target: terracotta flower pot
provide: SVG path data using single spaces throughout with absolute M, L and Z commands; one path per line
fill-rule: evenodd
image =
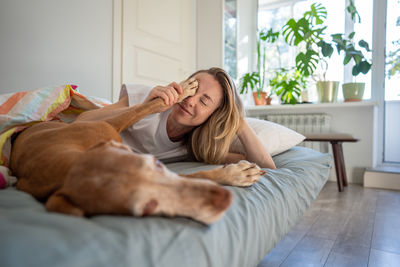
M 266 102 L 267 94 L 265 92 L 261 92 L 258 94 L 257 92 L 253 92 L 253 94 L 255 105 L 266 105 L 267 101 Z M 259 98 L 258 96 L 259 94 Z

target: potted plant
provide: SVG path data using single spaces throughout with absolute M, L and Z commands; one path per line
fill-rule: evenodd
M 305 50 L 299 52 L 296 57 L 296 68 L 306 77 L 311 76 L 316 82 L 318 97 L 319 102 L 335 102 L 337 98 L 339 83 L 338 81 L 331 81 L 326 79 L 326 75 L 328 68 L 328 63 L 327 59 L 331 57 L 334 51 L 332 44 L 324 39 L 325 37 L 325 31 L 327 27 L 324 23 L 327 17 L 327 10 L 322 4 L 314 3 L 311 6 L 309 11 L 305 12 L 301 18 L 297 21 L 291 19 L 284 27 L 283 33 L 287 42 L 292 45 L 298 45 L 304 42 Z M 320 67 L 317 72 L 318 65 Z
M 275 75 L 270 82 L 270 85 L 274 87 L 276 94 L 281 96 L 281 100 L 286 103 L 297 103 L 297 99 L 300 94 L 302 89 L 306 87 L 308 78 L 311 77 L 316 81 L 316 85 L 320 102 L 335 102 L 337 97 L 339 81 L 326 81 L 326 74 L 328 67 L 327 59 L 330 58 L 334 51 L 333 46 L 336 46 L 338 53 L 344 50 L 345 54 L 344 65 L 348 64 L 352 59 L 355 63 L 352 74 L 356 76 L 360 73 L 367 73 L 371 67 L 371 65 L 360 50 L 356 49 L 353 41 L 354 33 L 350 34 L 348 38 L 344 38 L 342 34 L 335 34 L 331 35 L 333 41 L 328 41 L 324 40 L 327 26 L 323 25 L 328 15 L 326 9 L 321 3 L 315 3 L 311 5 L 310 10 L 306 11 L 300 19 L 296 20 L 292 18 L 284 25 L 281 33 L 286 43 L 299 49 L 295 59 L 295 69 L 277 69 Z M 354 21 L 357 17 L 360 22 L 360 17 L 355 7 L 354 2 L 350 0 L 347 10 Z M 368 43 L 361 39 L 359 45 L 369 51 Z M 320 66 L 320 75 L 316 75 L 317 66 Z M 275 42 L 280 33 L 276 32 L 276 37 L 271 40 Z
M 299 48 L 299 51 L 295 59 L 295 66 L 287 68 L 280 67 L 272 71 L 272 78 L 269 79 L 270 92 L 278 95 L 283 103 L 297 104 L 302 91 L 306 88 L 307 80 L 314 72 L 322 56 L 320 56 L 321 51 L 325 53 L 330 48 L 330 55 L 334 48 L 326 46 L 322 47 L 325 43 L 321 42 L 326 28 L 323 23 L 327 13 L 325 8 L 320 4 L 313 3 L 309 11 L 305 12 L 299 20 L 290 19 L 283 27 L 282 32 L 275 32 L 271 29 L 267 30 L 261 30 L 258 35 L 257 46 L 257 71 L 245 74 L 241 79 L 241 93 L 247 92 L 249 89 L 258 91 L 254 94 L 264 100 L 263 92 L 266 82 L 266 75 L 265 50 L 268 43 L 272 44 L 276 42 L 281 34 L 286 43 L 291 46 Z
M 269 85 L 280 98 L 283 103 L 294 104 L 298 103 L 298 98 L 301 94 L 302 90 L 306 86 L 306 82 L 305 78 L 300 71 L 295 68 L 288 69 L 284 68 L 275 71 L 274 75 L 269 81 Z
M 249 89 L 250 91 L 256 90 L 256 92 L 253 92 L 254 101 L 256 105 L 264 105 L 271 102 L 271 96 L 273 95 L 274 91 L 271 89 L 268 94 L 265 91 L 266 79 L 265 81 L 266 68 L 265 55 L 266 49 L 265 42 L 275 39 L 273 32 L 266 32 L 265 30 L 261 30 L 258 34 L 257 43 L 257 71 L 253 72 L 245 73 L 240 80 L 240 94 L 247 93 Z
M 326 79 L 326 75 L 328 68 L 328 63 L 327 58 L 330 58 L 333 53 L 333 49 L 331 44 L 321 39 L 318 44 L 317 44 L 320 50 L 319 57 L 320 69 L 319 73 L 313 75 L 313 79 L 314 79 L 316 83 L 316 87 L 318 95 L 318 102 L 327 103 L 336 102 L 337 98 L 339 85 L 339 81 L 332 81 Z
M 370 70 L 372 65 L 366 58 L 362 51 L 356 48 L 354 38 L 356 32 L 352 32 L 346 37 L 342 33 L 332 34 L 332 42 L 328 43 L 323 40 L 320 41 L 318 45 L 321 49 L 321 54 L 326 58 L 330 58 L 332 54 L 333 50 L 332 46 L 335 46 L 339 55 L 343 51 L 345 55 L 344 56 L 343 64 L 346 65 L 351 62 L 353 62 L 352 75 L 355 77 L 361 73 L 366 74 Z M 354 82 L 350 83 L 346 83 L 342 85 L 345 101 L 361 101 L 364 93 L 365 83 L 359 83 Z M 321 102 L 331 102 L 328 96 L 334 95 L 333 99 L 337 99 L 337 92 L 338 82 L 326 82 L 320 81 L 316 83 Z M 350 0 L 346 9 L 354 22 L 361 22 L 360 16 L 354 4 L 354 0 Z M 358 43 L 361 48 L 368 52 L 370 52 L 369 46 L 367 42 L 361 39 Z M 323 71 L 325 75 L 328 66 L 326 59 L 319 61 L 325 63 L 326 69 Z M 324 76 L 322 80 L 326 80 Z
M 368 73 L 372 65 L 361 50 L 356 48 L 354 40 L 355 32 L 351 32 L 346 38 L 343 34 L 332 34 L 333 41 L 339 54 L 343 51 L 345 55 L 344 56 L 343 64 L 346 65 L 351 62 L 353 62 L 352 74 L 354 78 L 361 73 L 365 74 Z M 364 93 L 365 83 L 352 82 L 350 83 L 344 83 L 342 86 L 343 90 L 343 94 L 345 101 L 361 101 Z M 358 43 L 359 46 L 367 52 L 371 51 L 367 42 L 361 39 Z
M 298 98 L 301 94 L 302 90 L 306 88 L 308 78 L 313 77 L 318 65 L 324 61 L 327 69 L 327 61 L 323 58 L 332 56 L 333 50 L 331 45 L 323 40 L 326 28 L 323 24 L 327 16 L 326 8 L 322 4 L 314 3 L 311 6 L 309 11 L 305 12 L 301 18 L 296 21 L 295 19 L 289 19 L 283 27 L 281 34 L 287 44 L 298 49 L 295 59 L 295 67 L 288 69 L 282 69 L 277 70 L 275 75 L 270 81 L 270 85 L 275 87 L 276 94 L 280 95 L 282 102 L 294 104 L 298 102 Z M 320 84 L 331 83 L 331 82 L 324 81 Z

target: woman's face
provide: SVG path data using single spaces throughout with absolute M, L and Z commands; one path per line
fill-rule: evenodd
M 178 123 L 182 125 L 189 126 L 197 126 L 201 124 L 206 121 L 211 114 L 218 108 L 222 100 L 223 96 L 223 92 L 222 88 L 216 79 L 210 74 L 203 72 L 195 75 L 194 77 L 198 80 L 199 84 L 196 94 L 183 100 L 183 102 L 175 104 L 172 109 L 170 116 Z

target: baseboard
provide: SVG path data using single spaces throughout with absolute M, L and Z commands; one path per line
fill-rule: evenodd
M 364 174 L 364 187 L 376 188 L 387 189 L 396 190 L 400 190 L 400 173 L 395 172 L 391 171 L 385 171 L 381 169 L 376 170 L 372 169 L 367 169 Z

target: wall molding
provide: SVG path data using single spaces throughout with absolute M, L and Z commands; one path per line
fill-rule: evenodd
M 112 86 L 111 90 L 112 94 L 112 101 L 115 102 L 118 100 L 122 81 L 122 37 L 123 39 L 122 33 L 123 27 L 122 29 L 123 9 L 123 0 L 113 0 L 113 27 L 112 34 L 113 38 L 112 43 Z

